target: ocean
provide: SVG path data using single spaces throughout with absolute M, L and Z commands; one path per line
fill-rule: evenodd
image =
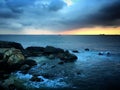
M 60 47 L 58 48 L 69 49 L 74 50 L 74 49 L 78 50 L 86 48 L 89 48 L 95 50 L 106 50 L 119 52 L 120 50 L 120 36 L 112 36 L 108 35 L 110 36 L 104 35 L 0 35 L 0 40 L 7 41 L 14 41 L 22 44 L 24 48 L 28 47 L 29 46 L 40 46 L 44 47 L 48 45 L 49 46 Z
M 19 83 L 21 79 L 22 80 L 24 81 L 22 86 L 20 87 L 25 87 L 29 88 L 24 90 L 31 90 L 31 88 L 34 88 L 34 90 L 38 90 L 44 87 L 51 88 L 70 88 L 82 90 L 120 90 L 120 85 L 119 87 L 120 81 L 120 36 L 94 35 L 44 35 L 0 35 L 0 40 L 5 41 L 12 41 L 16 42 L 21 43 L 24 48 L 26 48 L 30 46 L 40 46 L 44 47 L 48 46 L 52 46 L 65 49 L 65 50 L 69 50 L 71 54 L 72 53 L 74 54 L 79 58 L 73 63 L 66 63 L 62 65 L 58 65 L 59 61 L 55 60 L 49 60 L 44 57 L 33 57 L 29 58 L 35 60 L 38 64 L 38 65 L 32 68 L 27 74 L 23 74 L 19 72 L 19 71 L 12 74 L 10 78 L 10 79 L 14 77 Z M 33 82 L 29 81 L 33 74 L 39 74 L 41 75 L 41 73 L 46 73 L 51 74 L 57 76 L 51 79 L 47 79 L 42 76 L 39 76 L 41 78 L 45 81 L 41 82 Z M 80 53 L 75 53 L 71 50 L 78 50 L 79 52 Z M 85 51 L 84 49 L 89 47 L 90 51 Z M 98 54 L 99 52 L 103 52 L 103 56 Z M 110 55 L 107 55 L 106 52 L 110 52 Z M 51 68 L 54 64 L 55 68 Z M 20 85 L 20 84 L 16 84 L 19 85 Z M 50 89 L 45 89 L 48 90 Z

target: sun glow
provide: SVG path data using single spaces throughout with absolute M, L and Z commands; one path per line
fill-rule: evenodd
M 107 27 L 95 27 L 91 28 L 84 28 L 80 29 L 72 30 L 61 32 L 61 34 L 66 35 L 97 35 L 101 34 L 112 35 L 120 35 L 120 27 L 115 28 Z
M 72 0 L 64 0 L 64 2 L 68 5 L 66 6 L 71 6 L 73 4 Z

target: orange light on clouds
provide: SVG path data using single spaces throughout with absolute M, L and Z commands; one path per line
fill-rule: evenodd
M 120 35 L 120 27 L 115 28 L 107 27 L 95 27 L 91 28 L 83 28 L 74 30 L 66 31 L 61 32 L 61 34 L 66 35 L 97 35 L 101 34 L 114 35 Z

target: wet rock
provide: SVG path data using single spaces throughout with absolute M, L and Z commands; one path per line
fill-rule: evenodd
M 49 79 L 54 77 L 54 75 L 48 73 L 44 73 L 40 75 L 43 76 L 45 78 Z
M 85 48 L 85 51 L 89 51 L 89 48 Z
M 0 48 L 13 48 L 20 49 L 18 50 L 24 51 L 24 49 L 20 43 L 12 42 L 4 41 L 0 41 Z
M 10 84 L 8 87 L 9 90 L 16 90 L 16 86 L 14 84 Z
M 3 60 L 4 56 L 4 54 L 2 53 L 0 53 L 0 60 Z
M 43 79 L 39 78 L 37 77 L 39 76 L 34 76 L 29 80 L 35 82 L 40 82 L 45 81 Z
M 5 89 L 0 83 L 0 90 L 5 90 Z
M 7 63 L 10 65 L 16 64 L 24 60 L 25 60 L 25 58 L 21 51 L 18 49 L 12 48 L 7 49 L 4 53 L 4 60 L 7 60 Z
M 57 64 L 62 65 L 65 63 L 62 61 Z
M 104 53 L 103 52 L 99 52 L 98 55 L 104 55 Z
M 72 50 L 73 53 L 79 53 L 79 51 L 77 50 Z
M 43 54 L 44 50 L 44 47 L 38 47 L 30 46 L 32 47 L 27 47 L 25 50 L 27 54 L 27 56 L 38 56 L 42 54 Z
M 25 70 L 29 70 L 30 68 L 30 66 L 26 64 L 22 66 L 21 66 L 20 70 L 23 71 Z
M 109 56 L 112 54 L 108 51 L 104 53 L 108 56 Z
M 44 53 L 47 54 L 52 54 L 63 53 L 65 51 L 63 49 L 57 48 L 51 46 L 47 46 L 44 50 Z
M 43 63 L 43 64 L 40 65 L 42 66 L 47 65 L 45 64 L 47 63 Z
M 55 55 L 51 54 L 47 56 L 49 57 L 47 58 L 51 59 L 55 59 Z
M 26 64 L 30 66 L 30 67 L 33 66 L 37 65 L 37 62 L 33 60 L 29 59 L 26 59 L 22 64 L 22 65 Z
M 77 60 L 77 56 L 73 54 L 69 53 L 69 51 L 65 51 L 65 52 L 58 55 L 58 57 L 62 60 L 66 62 L 72 62 L 76 60 Z
M 51 68 L 55 68 L 56 66 L 57 65 L 53 65 L 52 67 L 51 65 Z

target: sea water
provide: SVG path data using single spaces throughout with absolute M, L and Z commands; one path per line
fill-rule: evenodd
M 29 46 L 42 46 L 44 47 L 48 45 L 51 46 L 53 46 L 65 49 L 74 49 L 78 50 L 86 48 L 101 50 L 107 50 L 119 52 L 120 50 L 120 36 L 112 36 L 108 35 L 110 36 L 104 35 L 0 35 L 0 40 L 9 41 L 14 41 L 22 44 L 24 48 L 28 47 Z
M 58 79 L 50 80 L 49 79 L 45 79 L 46 82 L 47 80 L 47 83 L 43 82 L 44 83 L 31 83 L 34 87 L 35 88 L 44 84 L 45 87 L 53 87 L 55 86 L 57 88 L 66 87 L 68 84 L 68 87 L 78 88 L 82 90 L 117 90 L 117 88 L 120 88 L 119 84 L 120 82 L 120 36 L 110 36 L 102 35 L 96 36 L 98 35 L 91 36 L 87 36 L 85 35 L 81 36 L 69 35 L 71 36 L 57 35 L 0 35 L 0 40 L 9 41 L 13 41 L 23 44 L 21 45 L 25 48 L 29 46 L 40 46 L 44 47 L 48 45 L 65 49 L 68 49 L 71 53 L 75 54 L 78 58 L 74 63 L 67 63 L 63 65 L 58 65 L 57 64 L 53 59 L 53 61 L 49 61 L 51 64 L 48 64 L 48 67 L 47 66 L 45 70 L 44 68 L 44 72 L 54 73 L 58 75 Z M 43 58 L 41 57 L 35 57 L 32 59 L 36 60 L 39 65 L 33 68 L 32 68 L 30 72 L 35 73 L 37 73 L 41 71 L 39 66 L 43 62 Z M 24 79 L 28 79 L 31 75 L 27 74 L 22 76 L 22 74 L 20 73 L 15 73 L 15 74 L 18 78 L 24 77 Z M 52 69 L 49 68 L 52 64 L 56 65 L 56 68 Z M 77 50 L 80 52 L 78 53 L 73 53 L 72 50 Z M 59 78 L 63 78 L 63 82 L 59 82 L 58 80 Z M 86 51 L 83 49 L 88 48 L 90 49 L 90 51 Z M 98 55 L 99 51 L 103 53 L 103 55 Z M 105 54 L 110 51 L 110 55 Z M 67 76 L 67 81 L 64 81 L 64 77 L 65 79 Z M 28 85 L 29 82 L 26 82 L 25 85 Z M 79 74 L 75 73 L 79 71 L 80 71 Z M 63 75 L 66 75 L 66 77 L 61 76 Z M 23 76 L 28 76 L 26 77 Z

